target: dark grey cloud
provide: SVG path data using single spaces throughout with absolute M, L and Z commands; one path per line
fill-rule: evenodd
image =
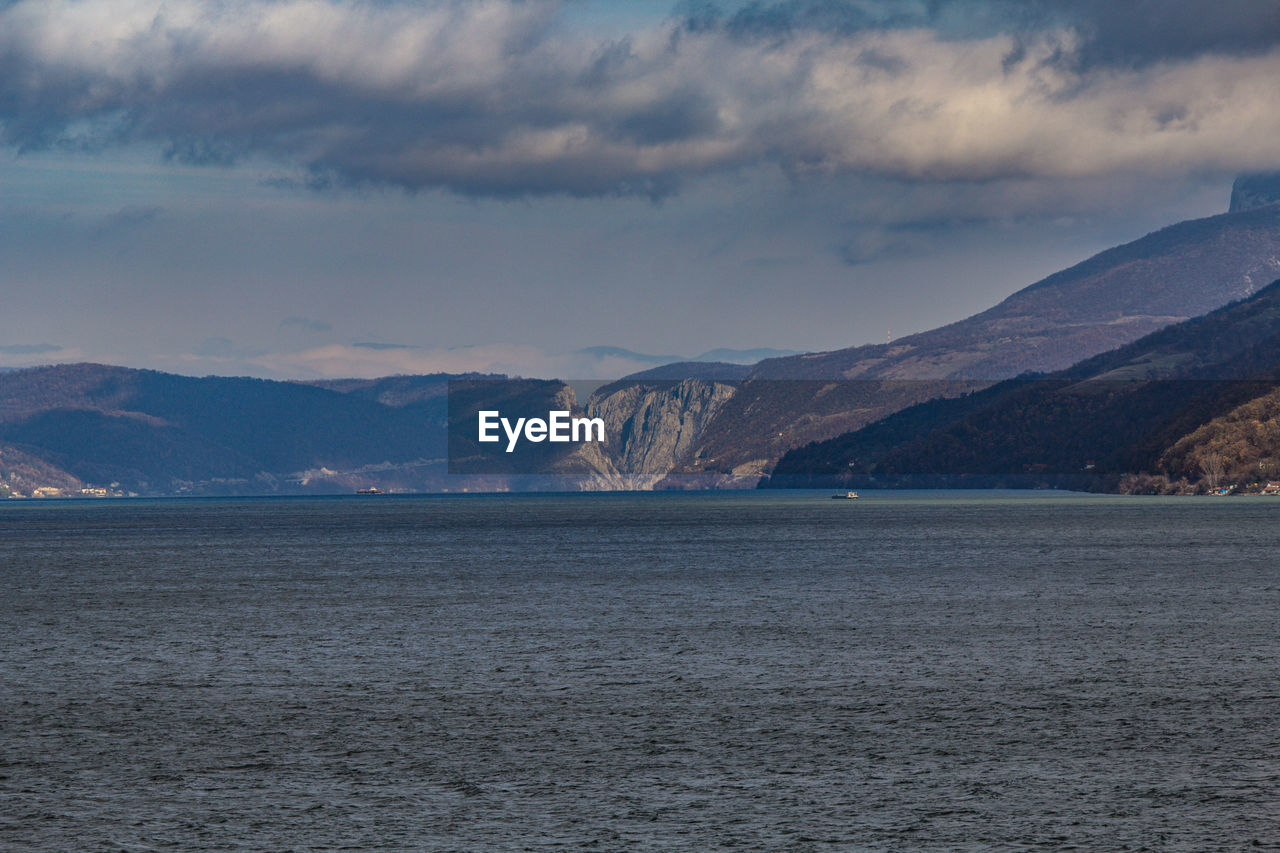
M 806 30 L 847 35 L 869 30 L 914 27 L 933 27 L 960 37 L 1001 33 L 1028 34 L 1051 28 L 1074 28 L 1083 40 L 1075 59 L 1084 65 L 1107 64 L 1138 65 L 1156 61 L 1187 58 L 1207 53 L 1256 54 L 1280 45 L 1280 0 L 1027 0 L 756 0 L 730 13 L 707 1 L 678 4 L 675 11 L 690 31 L 706 31 L 719 28 L 738 37 L 774 39 Z
M 1000 0 L 997 8 L 1028 30 L 1054 24 L 1077 27 L 1084 39 L 1078 59 L 1084 64 L 1140 65 L 1158 61 L 1184 59 L 1208 53 L 1248 55 L 1264 52 L 1280 45 L 1280 0 L 1133 0 L 1124 3 L 1113 0 Z
M 847 36 L 870 29 L 935 25 L 940 17 L 937 3 L 918 0 L 755 0 L 730 11 L 709 0 L 687 0 L 676 5 L 674 14 L 690 32 L 703 32 L 720 29 L 740 39 L 773 39 L 806 30 Z
M 63 351 L 63 346 L 45 343 L 38 344 L 12 344 L 0 345 L 0 354 L 9 355 L 39 355 Z
M 809 29 L 848 34 L 872 27 L 880 23 L 863 5 L 835 0 L 790 0 L 780 3 L 753 2 L 724 20 L 724 26 L 731 34 L 741 37 L 770 37 L 800 29 Z

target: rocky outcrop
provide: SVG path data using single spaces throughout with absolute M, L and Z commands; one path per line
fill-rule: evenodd
M 583 442 L 575 445 L 569 453 L 549 467 L 547 473 L 561 479 L 580 491 L 601 491 L 624 490 L 630 488 L 627 478 L 619 473 L 609 447 L 596 442 Z M 575 393 L 567 384 L 556 396 L 553 402 L 555 408 L 573 411 L 576 416 L 582 413 Z M 606 422 L 606 437 L 613 435 L 609 430 Z
M 737 387 L 735 383 L 690 379 L 682 381 L 640 383 L 606 386 L 591 396 L 586 407 L 588 416 L 603 418 L 610 443 L 608 454 L 625 488 L 648 489 L 661 480 L 675 467 L 690 456 L 698 440 L 721 409 L 735 395 Z
M 1280 203 L 1280 172 L 1242 174 L 1233 182 L 1229 211 L 1234 213 Z

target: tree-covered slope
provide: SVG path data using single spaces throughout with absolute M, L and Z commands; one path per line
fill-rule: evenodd
M 443 394 L 392 406 L 368 396 L 300 383 L 225 377 L 194 378 L 158 372 L 88 364 L 35 368 L 0 374 L 0 439 L 89 483 L 117 482 L 144 491 L 170 491 L 175 481 L 254 479 L 264 475 L 283 476 L 316 468 L 340 469 L 384 462 L 394 463 L 445 456 L 445 402 Z
M 1170 465 L 1169 448 L 1202 426 L 1271 391 L 1280 379 L 1280 285 L 1279 281 L 1251 297 L 1200 317 L 1153 333 L 1133 343 L 1053 373 L 1013 379 L 956 399 L 937 400 L 907 409 L 857 431 L 790 451 L 779 462 L 769 483 L 774 486 L 826 485 L 875 479 L 925 485 L 941 483 L 938 478 L 971 478 L 975 484 L 1025 484 L 1025 478 L 1064 476 L 1079 479 L 1116 478 L 1127 472 L 1160 470 Z

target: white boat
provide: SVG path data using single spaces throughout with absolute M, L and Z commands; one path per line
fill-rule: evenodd
M 850 490 L 844 494 L 831 495 L 831 499 L 850 500 L 855 500 L 859 498 L 858 492 Z

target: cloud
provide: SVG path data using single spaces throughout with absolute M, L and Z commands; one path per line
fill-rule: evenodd
M 996 12 L 1007 14 L 1027 27 L 1072 26 L 1083 39 L 1078 59 L 1086 65 L 1110 64 L 1136 66 L 1162 61 L 1184 59 L 1210 53 L 1230 55 L 1254 55 L 1271 50 L 1280 43 L 1280 5 L 1272 0 L 1146 0 L 1142 2 L 1115 2 L 1111 0 L 1000 0 L 992 5 Z
M 0 354 L 7 355 L 42 355 L 61 351 L 63 347 L 51 344 L 42 343 L 40 344 L 18 344 L 0 345 Z
M 652 367 L 653 357 L 605 347 L 558 353 L 531 345 L 496 344 L 451 348 L 396 346 L 372 346 L 361 344 L 335 344 L 296 351 L 265 354 L 245 361 L 254 373 L 295 378 L 377 377 L 396 374 L 469 373 L 494 373 L 527 377 L 571 379 L 612 379 Z
M 1273 94 L 1280 67 L 1274 4 L 1221 0 L 1206 17 L 1183 10 L 1208 3 L 988 2 L 754 4 L 729 17 L 703 7 L 612 42 L 580 34 L 567 25 L 562 5 L 547 0 L 372 4 L 317 0 L 21 0 L 0 6 L 0 142 L 23 149 L 159 142 L 175 160 L 219 164 L 250 156 L 272 159 L 311 186 L 384 185 L 482 196 L 668 194 L 692 177 L 766 163 L 798 179 L 844 174 L 885 176 L 915 182 L 976 182 L 1025 178 L 1080 179 L 1130 172 L 1157 174 L 1280 168 L 1280 103 Z
M 155 206 L 126 205 L 100 219 L 92 231 L 95 236 L 103 236 L 117 232 L 141 226 L 156 220 L 163 212 L 163 208 Z
M 279 326 L 282 329 L 288 329 L 295 328 L 306 332 L 321 333 L 332 331 L 332 325 L 328 322 L 316 320 L 309 318 L 297 315 L 288 317 L 280 321 Z
M 1081 42 L 1073 56 L 1082 66 L 1113 65 L 1133 66 L 1212 53 L 1242 55 L 1262 53 L 1280 44 L 1280 5 L 1272 0 L 1143 0 L 1139 3 L 1110 0 L 870 0 L 754 0 L 729 15 L 704 2 L 680 6 L 690 29 L 705 30 L 719 27 L 743 39 L 773 39 L 805 30 L 850 35 L 870 30 L 927 28 L 969 37 L 1005 33 L 1018 36 L 1062 29 L 1075 30 Z
M 194 356 L 204 359 L 212 363 L 234 363 L 244 360 L 251 359 L 264 353 L 263 349 L 243 346 L 226 337 L 219 336 L 205 338 L 200 341 L 194 351 Z
M 64 363 L 80 361 L 87 357 L 83 349 L 46 343 L 37 344 L 10 344 L 0 345 L 0 366 L 11 368 L 32 366 L 55 363 Z

